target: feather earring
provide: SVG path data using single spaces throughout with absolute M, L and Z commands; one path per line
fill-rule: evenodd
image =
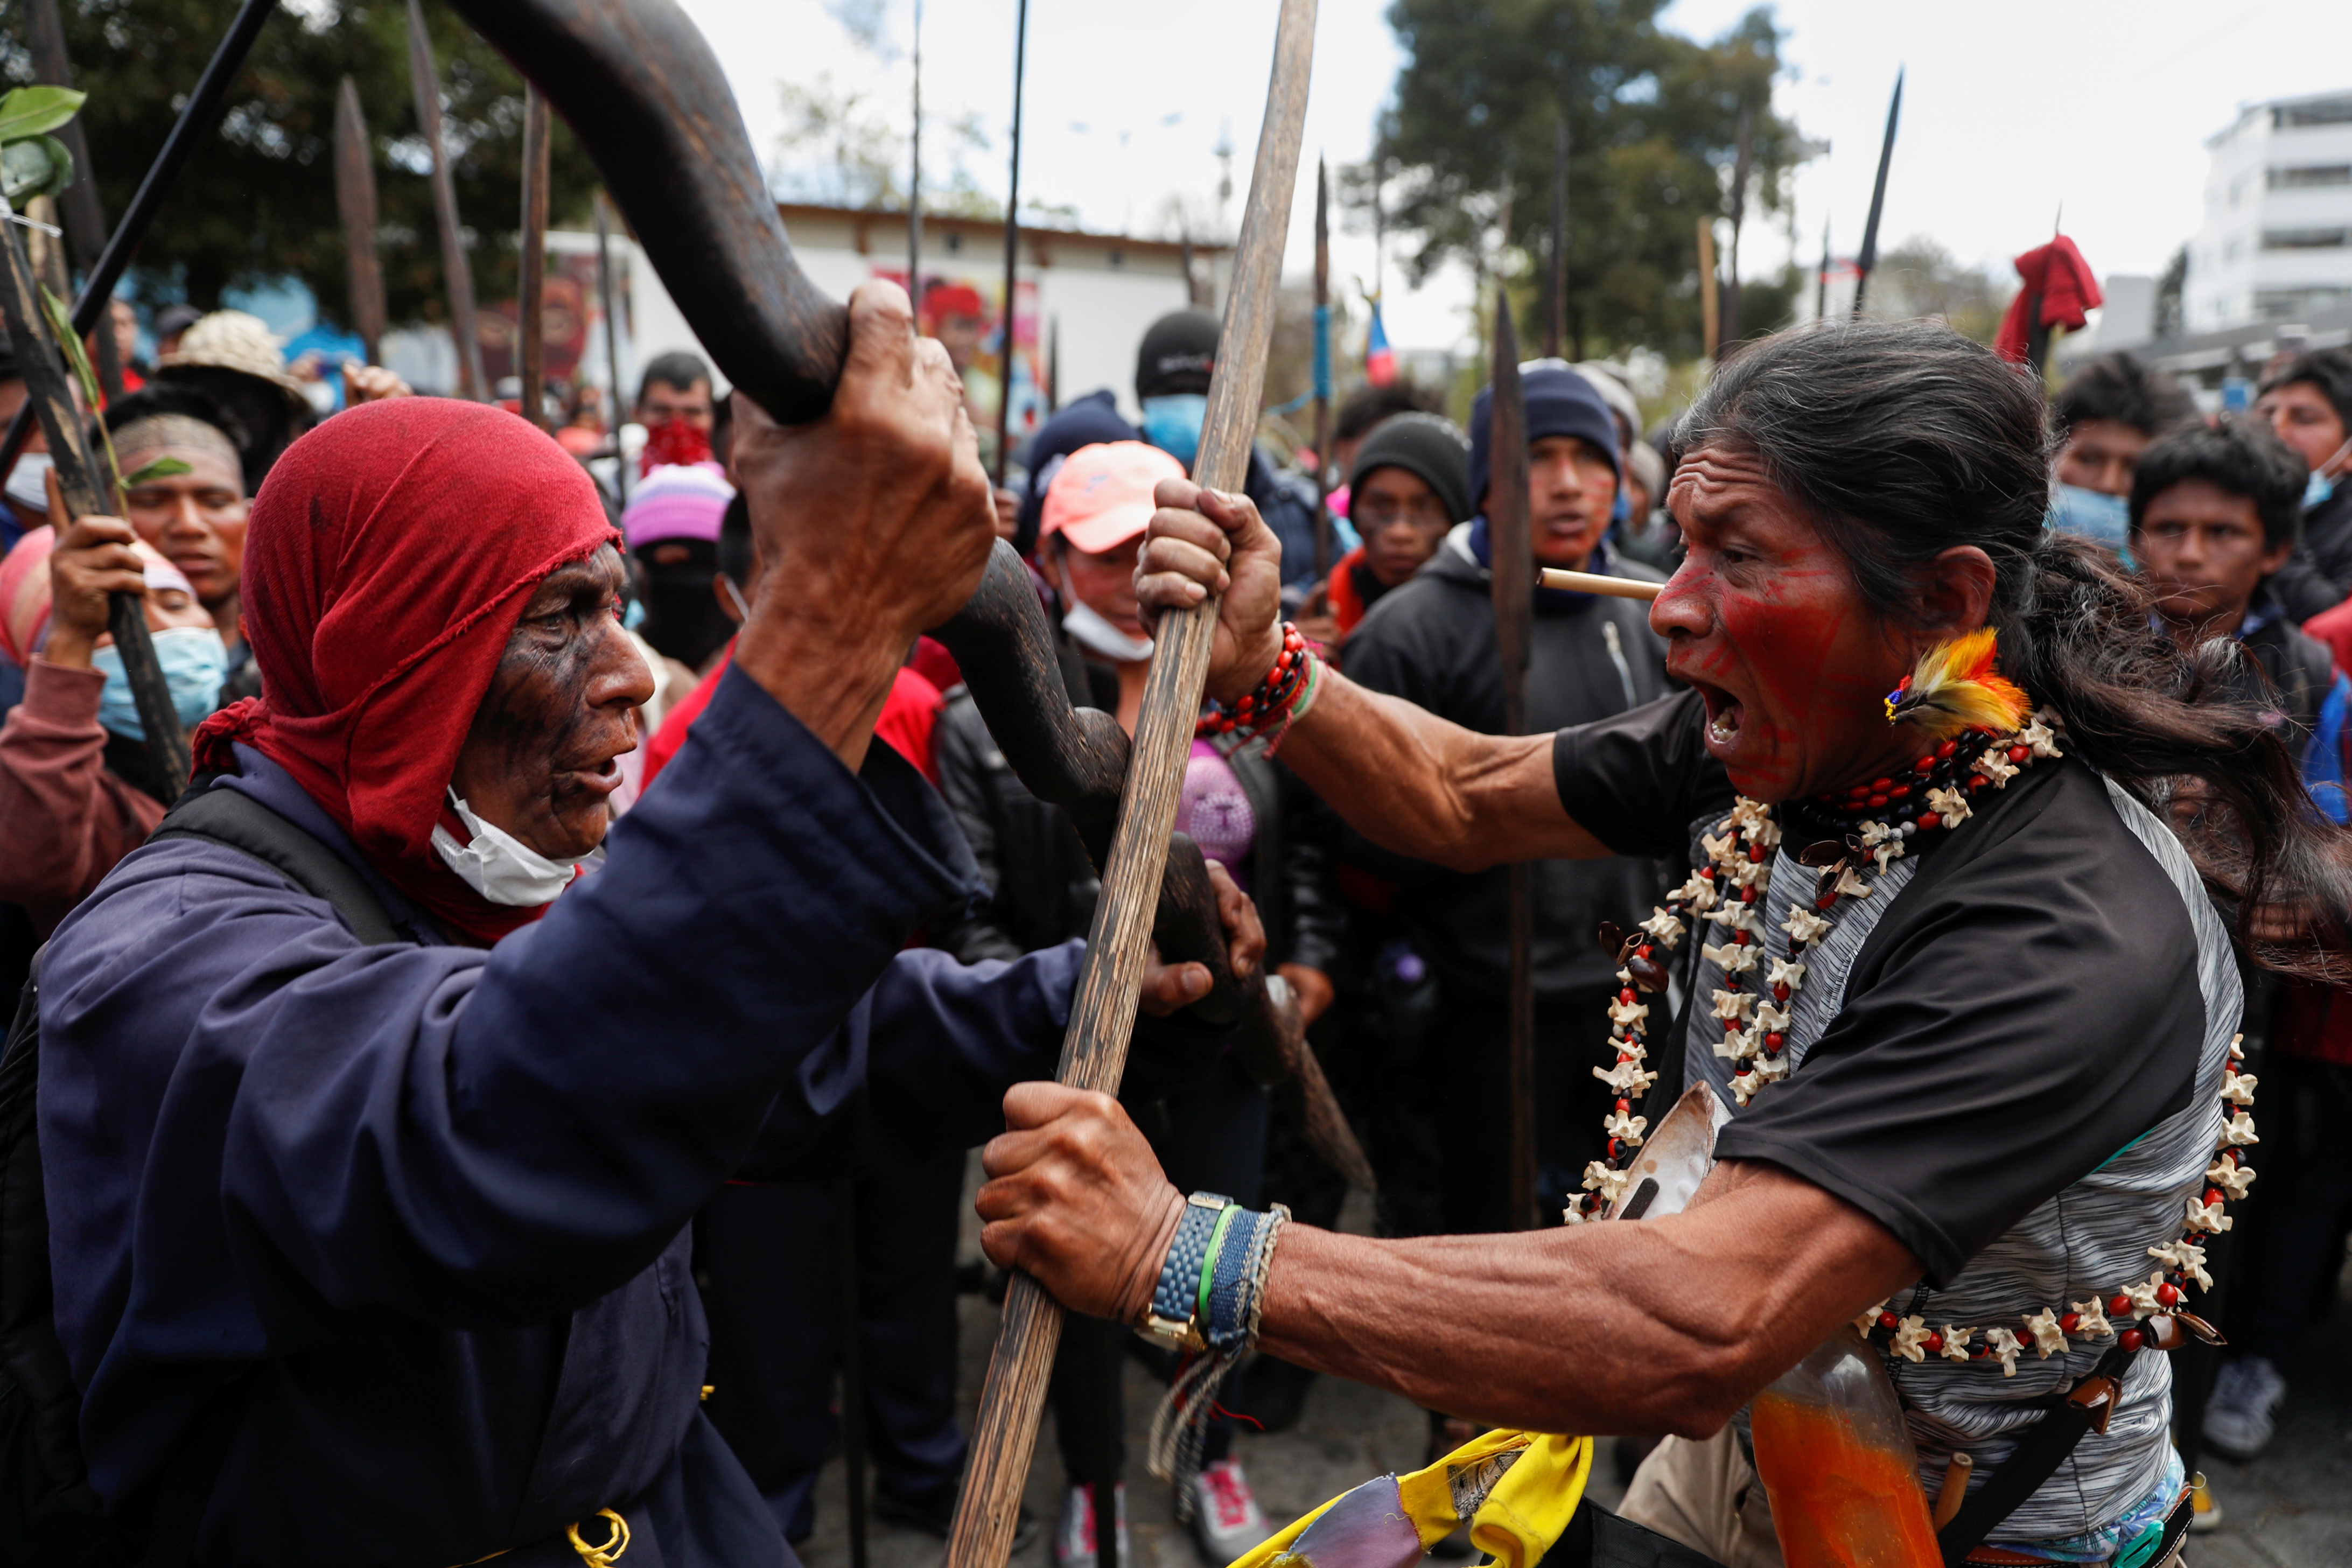
M 1921 655 L 1912 671 L 1885 700 L 1889 723 L 1909 721 L 1942 740 L 1973 728 L 2005 735 L 2020 726 L 2032 705 L 2024 691 L 1996 671 L 1997 628 L 1987 626 L 1932 647 Z

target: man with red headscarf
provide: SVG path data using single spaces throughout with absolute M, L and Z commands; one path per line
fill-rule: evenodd
M 651 680 L 617 621 L 624 569 L 590 479 L 548 437 L 495 408 L 422 398 L 375 405 L 331 419 L 286 453 L 255 505 L 244 564 L 244 616 L 268 694 L 217 713 L 197 734 L 198 790 L 61 925 L 40 966 L 39 1131 L 59 1337 L 82 1400 L 78 1427 L 91 1484 L 115 1508 L 156 1495 L 156 1538 L 191 1536 L 195 1563 L 571 1563 L 596 1550 L 679 1568 L 792 1563 L 761 1497 L 698 1409 L 708 1332 L 689 1270 L 689 1219 L 730 1177 L 832 1170 L 864 1143 L 919 1151 L 984 1133 L 1004 1083 L 1045 1070 L 1067 1012 L 1076 950 L 971 969 L 902 945 L 917 922 L 975 892 L 970 861 L 940 800 L 871 731 L 906 646 L 970 595 L 992 541 L 987 485 L 944 353 L 916 339 L 903 294 L 871 285 L 853 298 L 848 366 L 825 417 L 788 429 L 741 404 L 736 458 L 770 575 L 752 605 L 730 672 L 658 790 L 611 828 L 606 801 Z M 1182 965 L 1147 982 L 1163 1006 L 1205 994 L 1207 975 Z

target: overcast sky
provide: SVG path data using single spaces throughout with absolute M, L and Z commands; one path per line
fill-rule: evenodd
M 1795 181 L 1800 254 L 1813 258 L 1826 216 L 1841 252 L 1858 243 L 1888 97 L 1898 65 L 1909 68 L 1882 242 L 1929 235 L 1964 261 L 2006 271 L 2008 257 L 2046 238 L 2057 215 L 2099 272 L 2157 272 L 2199 223 L 2206 137 L 2228 125 L 2242 102 L 2352 87 L 2352 6 L 2338 0 L 1977 0 L 1969 5 L 1788 0 L 1777 7 L 1790 68 L 1779 101 L 1808 136 L 1832 143 Z M 1024 198 L 1075 206 L 1088 229 L 1158 232 L 1170 196 L 1213 210 L 1221 136 L 1234 146 L 1232 220 L 1237 221 L 1264 101 L 1276 6 L 1269 0 L 1030 0 Z M 778 82 L 818 78 L 864 89 L 904 127 L 912 0 L 885 0 L 879 16 L 894 58 L 876 60 L 818 0 L 684 0 L 726 63 L 756 146 L 769 159 L 782 126 Z M 1015 0 L 931 0 L 923 19 L 925 119 L 971 112 L 992 141 L 966 167 L 990 191 L 1003 190 Z M 1338 163 L 1363 159 L 1402 56 L 1383 17 L 1385 0 L 1322 0 L 1306 145 Z M 1456 272 L 1408 290 L 1392 245 L 1387 292 L 1391 335 L 1402 346 L 1448 347 L 1465 333 L 1467 282 Z M 1748 7 L 1740 0 L 1675 0 L 1667 25 L 1702 39 L 1724 31 Z M 1312 163 L 1298 179 L 1287 268 L 1296 274 L 1311 261 Z M 1334 281 L 1374 278 L 1370 238 L 1343 233 L 1335 239 Z M 1745 246 L 1746 270 L 1776 269 L 1788 249 L 1776 218 Z M 935 131 L 926 150 L 927 179 L 944 181 L 949 154 Z

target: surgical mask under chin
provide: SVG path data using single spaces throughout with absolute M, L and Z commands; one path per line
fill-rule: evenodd
M 2061 482 L 2054 488 L 2046 521 L 2050 527 L 2121 550 L 2126 546 L 2129 529 L 2129 509 L 2126 498 Z
M 431 839 L 436 851 L 457 876 L 489 902 L 510 907 L 537 907 L 551 902 L 572 881 L 577 862 L 592 858 L 596 851 L 565 861 L 549 859 L 501 829 L 477 816 L 453 788 L 448 793 L 449 803 L 471 836 L 471 843 L 461 844 L 446 827 L 436 824 Z
M 1138 663 L 1150 658 L 1154 645 L 1150 638 L 1139 639 L 1129 637 L 1107 618 L 1082 601 L 1069 587 L 1066 573 L 1059 590 L 1069 607 L 1062 620 L 1063 628 L 1083 647 L 1114 662 Z
M 45 478 L 54 465 L 47 452 L 27 452 L 21 455 L 8 475 L 5 489 L 6 500 L 30 511 L 46 512 L 48 506 Z
M 2336 488 L 2335 478 L 2315 470 L 2309 475 L 2302 504 L 2306 510 L 2318 507 L 2331 499 Z
M 214 710 L 227 673 L 227 652 L 220 634 L 214 628 L 175 627 L 150 634 L 179 723 L 184 728 L 195 725 Z M 98 714 L 101 724 L 109 731 L 142 742 L 147 739 L 119 648 L 110 644 L 92 651 L 91 666 L 106 677 Z
M 1146 440 L 1177 458 L 1189 471 L 1196 458 L 1205 417 L 1207 400 L 1204 395 L 1163 395 L 1141 399 L 1142 427 Z

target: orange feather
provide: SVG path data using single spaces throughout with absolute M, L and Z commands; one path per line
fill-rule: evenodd
M 2031 700 L 2021 689 L 1996 671 L 1997 629 L 1988 626 L 1931 647 L 1921 655 L 1909 677 L 1885 700 L 1889 722 L 1909 721 L 1941 740 L 1975 728 L 2005 734 L 2017 729 L 2031 708 Z

